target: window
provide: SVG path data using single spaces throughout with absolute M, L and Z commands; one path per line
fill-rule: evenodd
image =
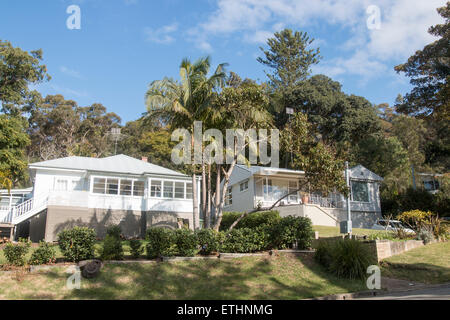
M 173 191 L 174 183 L 170 181 L 164 181 L 164 186 L 163 197 L 166 198 L 173 198 Z
M 94 178 L 93 191 L 93 193 L 101 194 L 105 194 L 106 183 L 106 179 L 104 178 Z
M 159 180 L 151 180 L 151 189 L 150 196 L 153 197 L 161 197 L 161 186 L 162 182 Z
M 145 186 L 145 182 L 143 181 L 134 181 L 133 184 L 133 196 L 140 196 L 140 197 L 144 196 L 145 190 L 144 192 Z
M 184 182 L 175 182 L 175 198 L 180 199 L 184 199 Z
M 120 195 L 131 196 L 132 194 L 132 180 L 120 180 Z
M 291 202 L 298 202 L 298 193 L 294 191 L 296 191 L 298 188 L 297 181 L 289 181 L 288 192 L 290 195 L 289 194 L 288 201 Z M 291 192 L 295 192 L 296 193 L 290 194 Z
M 351 191 L 352 201 L 361 202 L 369 202 L 368 183 L 366 182 L 356 181 L 352 181 L 351 184 Z
M 432 191 L 439 190 L 439 182 L 436 180 L 430 180 L 426 181 L 423 181 L 424 189 L 428 191 Z
M 248 180 L 240 184 L 240 191 L 242 192 L 248 190 L 248 183 L 249 181 Z
M 59 191 L 67 191 L 68 189 L 68 181 L 65 179 L 57 179 L 56 184 L 56 190 Z
M 117 195 L 118 193 L 118 186 L 119 180 L 117 179 L 109 179 L 108 177 L 107 182 L 106 189 L 106 193 L 110 195 Z
M 193 199 L 193 192 L 192 183 L 186 183 L 186 199 Z
M 225 205 L 227 206 L 232 205 L 232 187 L 229 187 L 226 194 L 225 199 Z
M 263 188 L 264 198 L 265 201 L 271 201 L 272 199 L 272 180 L 270 179 L 264 179 L 264 184 Z

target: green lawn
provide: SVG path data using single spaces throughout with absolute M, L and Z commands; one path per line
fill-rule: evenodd
M 319 237 L 334 237 L 341 236 L 339 227 L 319 226 L 313 226 L 314 231 L 318 231 L 319 233 Z M 353 228 L 351 232 L 355 235 L 368 235 L 379 232 L 379 230 L 365 229 L 357 228 Z
M 436 243 L 414 249 L 399 255 L 393 256 L 384 260 L 381 264 L 382 266 L 382 276 L 393 278 L 402 279 L 432 284 L 450 282 L 450 242 L 445 242 L 441 243 Z
M 82 279 L 82 288 L 78 290 L 70 290 L 65 287 L 68 275 L 59 268 L 35 274 L 25 274 L 19 282 L 14 275 L 0 272 L 0 299 L 298 299 L 365 290 L 365 283 L 361 281 L 340 280 L 323 272 L 322 268 L 316 264 L 310 254 L 295 256 L 283 253 L 278 256 L 268 257 L 250 257 L 226 260 L 202 260 L 167 263 L 106 265 L 98 278 L 90 280 Z

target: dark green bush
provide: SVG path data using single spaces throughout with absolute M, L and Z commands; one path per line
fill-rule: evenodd
M 243 218 L 234 228 L 256 228 L 263 225 L 271 225 L 277 222 L 281 219 L 278 211 L 272 210 L 274 211 L 264 211 L 252 213 Z M 230 227 L 242 214 L 242 212 L 224 212 L 223 215 L 220 227 L 220 230 L 227 231 Z
M 186 257 L 191 256 L 195 256 L 199 250 L 198 242 L 196 234 L 190 229 L 183 228 L 175 230 L 175 241 L 177 249 L 177 253 L 175 254 Z
M 310 219 L 306 217 L 298 217 L 288 216 L 281 219 L 277 222 L 272 225 L 270 233 L 271 237 L 271 244 L 273 248 L 282 249 L 291 248 L 296 242 L 298 249 L 307 249 L 311 247 L 314 232 L 313 231 L 312 224 Z
M 216 230 L 210 229 L 201 229 L 196 231 L 197 238 L 199 247 L 200 247 L 200 253 L 204 255 L 208 255 L 214 252 L 219 252 L 221 248 L 222 236 L 224 234 L 214 231 Z
M 129 241 L 131 252 L 131 254 L 132 258 L 136 259 L 140 257 L 144 250 L 144 248 L 142 245 L 142 241 L 138 239 L 131 239 Z
M 315 254 L 315 260 L 325 267 L 327 271 L 335 275 L 339 278 L 358 279 L 364 279 L 367 275 L 367 268 L 371 265 L 377 263 L 369 247 L 360 241 L 352 239 L 341 239 L 343 240 L 329 241 L 321 241 L 319 244 Z
M 96 239 L 96 234 L 94 230 L 90 228 L 84 227 L 75 227 L 72 229 L 64 230 L 58 234 L 58 244 L 60 248 L 62 253 L 67 260 L 77 262 L 79 261 L 93 258 L 94 254 L 94 247 Z
M 103 245 L 101 251 L 101 256 L 102 260 L 123 260 L 124 256 L 124 252 L 122 244 L 120 237 L 118 238 L 116 234 L 108 234 L 103 241 Z
M 175 231 L 171 229 L 164 228 L 158 227 L 152 227 L 147 230 L 147 240 L 150 242 L 146 245 L 147 257 L 150 259 L 154 259 L 163 256 L 171 256 L 176 254 Z
M 33 252 L 30 259 L 29 264 L 32 265 L 50 264 L 55 262 L 56 260 L 56 252 L 53 246 L 45 241 L 41 241 L 38 248 Z
M 4 247 L 3 252 L 5 257 L 8 263 L 15 266 L 21 266 L 25 265 L 26 261 L 25 257 L 29 250 L 30 246 L 30 242 L 28 241 L 23 240 L 16 244 L 9 243 Z
M 231 232 L 225 233 L 222 251 L 230 253 L 248 253 L 260 251 L 268 249 L 270 244 L 270 236 L 268 232 L 270 228 L 267 226 L 262 226 L 253 229 L 247 228 L 233 229 Z
M 114 237 L 120 239 L 121 237 L 122 231 L 120 226 L 118 225 L 112 225 L 107 228 L 106 234 Z

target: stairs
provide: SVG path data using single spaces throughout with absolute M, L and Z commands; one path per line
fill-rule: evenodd
M 48 195 L 44 196 L 34 197 L 24 202 L 10 208 L 6 211 L 4 210 L 0 211 L 0 224 L 9 224 L 16 225 L 27 220 L 28 219 L 39 213 L 47 208 L 48 200 Z

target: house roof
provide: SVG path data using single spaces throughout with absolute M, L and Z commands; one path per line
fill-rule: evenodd
M 253 175 L 257 174 L 266 175 L 270 175 L 278 173 L 293 174 L 302 174 L 306 173 L 304 171 L 296 170 L 281 168 L 272 167 L 252 166 L 248 167 L 244 165 L 237 165 L 237 167 L 247 170 Z
M 49 169 L 81 170 L 86 171 L 92 171 L 116 173 L 139 175 L 148 174 L 167 175 L 174 176 L 187 177 L 187 176 L 179 172 L 156 165 L 121 154 L 103 158 L 96 158 L 73 156 L 29 164 L 30 169 L 44 168 Z
M 350 168 L 350 175 L 351 179 L 367 180 L 374 181 L 383 181 L 383 178 L 368 169 L 361 165 L 357 165 L 357 166 Z

